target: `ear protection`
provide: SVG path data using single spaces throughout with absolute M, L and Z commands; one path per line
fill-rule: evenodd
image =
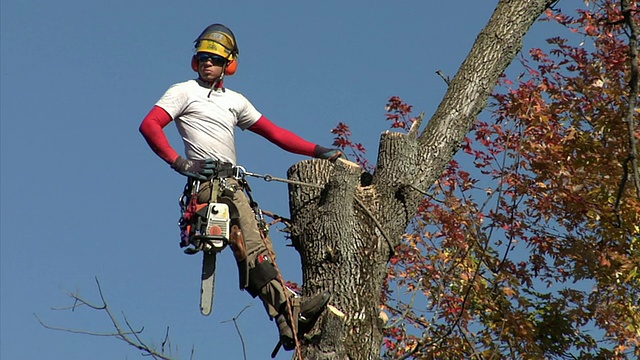
M 225 67 L 224 72 L 226 76 L 230 76 L 235 74 L 237 70 L 237 66 L 238 66 L 237 60 L 232 60 L 228 62 Z
M 198 63 L 195 55 L 193 55 L 191 61 L 191 67 L 194 72 L 198 72 Z
M 237 60 L 232 60 L 228 62 L 227 63 L 224 68 L 224 73 L 226 76 L 230 76 L 235 74 L 236 73 L 238 64 L 237 65 Z M 191 61 L 191 67 L 193 71 L 198 72 L 198 62 L 195 55 L 193 55 Z

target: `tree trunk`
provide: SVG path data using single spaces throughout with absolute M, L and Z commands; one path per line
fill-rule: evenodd
M 382 286 L 385 280 L 388 260 L 399 243 L 423 196 L 421 190 L 427 190 L 441 174 L 458 149 L 476 117 L 484 107 L 489 96 L 499 77 L 522 47 L 522 39 L 532 24 L 553 1 L 543 0 L 501 0 L 488 24 L 479 35 L 470 53 L 453 80 L 439 107 L 421 135 L 417 136 L 419 123 L 407 134 L 388 132 L 382 133 L 376 168 L 372 185 L 360 186 L 361 169 L 355 163 L 339 160 L 334 164 L 324 160 L 306 160 L 293 165 L 288 172 L 289 179 L 319 186 L 290 185 L 289 190 L 293 242 L 300 254 L 303 271 L 304 295 L 314 294 L 327 289 L 332 295 L 331 304 L 345 313 L 343 318 L 326 310 L 311 333 L 306 334 L 301 350 L 304 359 L 380 359 L 384 325 L 378 316 Z

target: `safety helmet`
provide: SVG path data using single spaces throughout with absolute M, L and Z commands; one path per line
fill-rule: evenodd
M 198 37 L 195 41 L 195 52 L 204 52 L 216 54 L 231 61 L 236 59 L 239 52 L 234 34 L 229 28 L 221 24 L 212 24 L 205 29 Z

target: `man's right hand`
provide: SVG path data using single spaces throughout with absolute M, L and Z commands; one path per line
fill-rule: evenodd
M 181 174 L 185 176 L 194 178 L 198 180 L 205 180 L 214 174 L 214 170 L 216 167 L 216 162 L 214 159 L 198 160 L 190 160 L 179 156 L 171 165 L 172 168 Z

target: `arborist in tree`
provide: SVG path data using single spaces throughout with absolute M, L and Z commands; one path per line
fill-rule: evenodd
M 207 27 L 195 41 L 195 52 L 191 60 L 191 68 L 198 74 L 198 78 L 175 84 L 169 88 L 142 121 L 139 129 L 152 150 L 175 170 L 189 179 L 205 180 L 215 176 L 228 177 L 222 198 L 212 200 L 230 203 L 232 224 L 236 224 L 241 230 L 246 250 L 243 255 L 248 265 L 248 283 L 245 288 L 251 295 L 261 299 L 270 317 L 276 320 L 282 345 L 289 351 L 295 346 L 286 305 L 288 293 L 277 278 L 278 274 L 270 255 L 272 250 L 267 248 L 271 241 L 267 236 L 263 239 L 255 214 L 246 195 L 241 191 L 244 183 L 228 175 L 215 174 L 222 164 L 236 165 L 235 127 L 256 133 L 289 152 L 333 161 L 344 156 L 340 150 L 326 148 L 308 141 L 288 130 L 277 126 L 262 114 L 241 94 L 225 87 L 224 78 L 235 73 L 238 65 L 238 48 L 235 37 L 230 29 L 220 24 L 214 24 Z M 180 156 L 170 144 L 163 130 L 173 119 L 184 142 L 186 157 Z M 211 200 L 208 182 L 203 182 L 198 194 L 198 201 L 204 203 Z M 327 301 L 321 301 L 323 307 Z M 314 298 L 308 300 L 313 303 Z

